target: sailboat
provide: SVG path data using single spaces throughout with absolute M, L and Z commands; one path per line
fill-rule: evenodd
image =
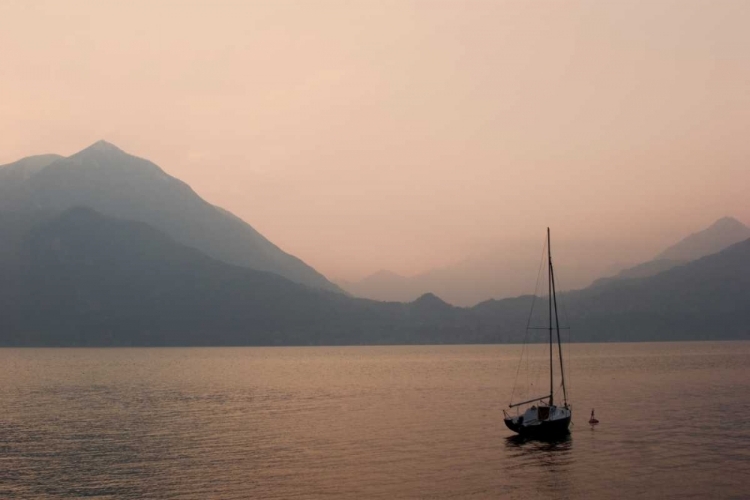
M 513 415 L 504 410 L 504 422 L 509 429 L 523 436 L 547 438 L 554 438 L 568 434 L 572 415 L 572 407 L 568 402 L 564 376 L 562 347 L 561 343 L 554 273 L 551 249 L 550 231 L 547 227 L 547 260 L 549 301 L 549 324 L 548 328 L 549 334 L 549 394 L 518 402 L 511 402 L 508 408 L 518 408 L 525 405 L 534 404 L 521 414 Z M 553 362 L 555 342 L 559 357 L 562 392 L 562 405 L 556 400 Z

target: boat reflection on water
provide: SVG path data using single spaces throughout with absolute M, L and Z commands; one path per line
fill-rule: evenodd
M 571 450 L 572 446 L 572 438 L 570 433 L 553 437 L 533 437 L 517 434 L 506 437 L 506 447 L 510 450 L 514 449 L 523 450 L 530 452 L 540 451 L 559 452 L 567 452 Z
M 515 455 L 526 456 L 537 456 L 541 458 L 552 456 L 556 457 L 554 461 L 563 460 L 571 457 L 573 449 L 573 439 L 570 434 L 548 438 L 530 437 L 517 434 L 505 438 L 505 446 L 508 451 Z
M 544 497 L 569 499 L 582 497 L 584 489 L 576 478 L 578 474 L 575 468 L 573 441 L 570 433 L 552 438 L 534 438 L 521 435 L 515 435 L 507 437 L 504 443 L 508 457 L 503 467 L 509 479 L 511 484 L 533 484 L 539 498 Z M 515 497 L 514 492 L 509 492 L 510 497 Z

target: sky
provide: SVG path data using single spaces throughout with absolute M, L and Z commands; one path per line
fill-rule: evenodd
M 750 1 L 365 1 L 68 1 L 0 0 L 0 164 L 41 153 L 71 154 L 102 138 L 152 162 L 191 185 L 198 194 L 240 216 L 275 243 L 333 279 L 355 280 L 383 268 L 408 276 L 528 241 L 541 241 L 548 225 L 562 247 L 586 249 L 602 265 L 646 261 L 668 245 L 728 214 L 750 224 L 750 29 Z

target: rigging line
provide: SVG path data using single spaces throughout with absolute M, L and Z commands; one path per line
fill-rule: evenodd
M 531 307 L 527 321 L 522 347 L 521 357 L 518 364 L 511 395 L 510 403 L 512 403 L 520 369 L 523 363 L 524 354 L 526 347 L 530 324 L 537 296 L 537 293 L 541 276 L 542 267 L 544 262 L 545 251 L 547 246 L 547 242 L 545 238 L 540 261 Z
M 572 345 L 572 331 L 571 324 L 565 300 L 560 300 L 561 307 L 565 323 L 570 326 L 564 328 L 568 330 L 568 340 L 565 349 L 567 359 L 570 360 L 570 353 Z M 568 394 L 570 394 L 573 400 L 572 381 L 572 367 L 573 363 L 568 362 L 566 369 L 568 376 L 567 384 Z M 561 283 L 560 288 L 564 289 Z M 560 281 L 558 276 L 558 278 L 558 284 Z

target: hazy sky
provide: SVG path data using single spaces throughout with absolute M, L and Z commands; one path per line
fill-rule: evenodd
M 726 214 L 750 223 L 750 1 L 384 1 L 64 1 L 0 0 L 0 164 L 38 153 L 71 154 L 102 138 L 151 161 L 190 184 L 201 196 L 236 213 L 284 249 L 302 258 L 331 278 L 356 278 L 382 268 L 411 274 L 489 251 L 509 240 L 541 239 L 547 224 L 565 241 L 602 249 L 604 259 L 634 261 L 647 259 L 670 243 Z

